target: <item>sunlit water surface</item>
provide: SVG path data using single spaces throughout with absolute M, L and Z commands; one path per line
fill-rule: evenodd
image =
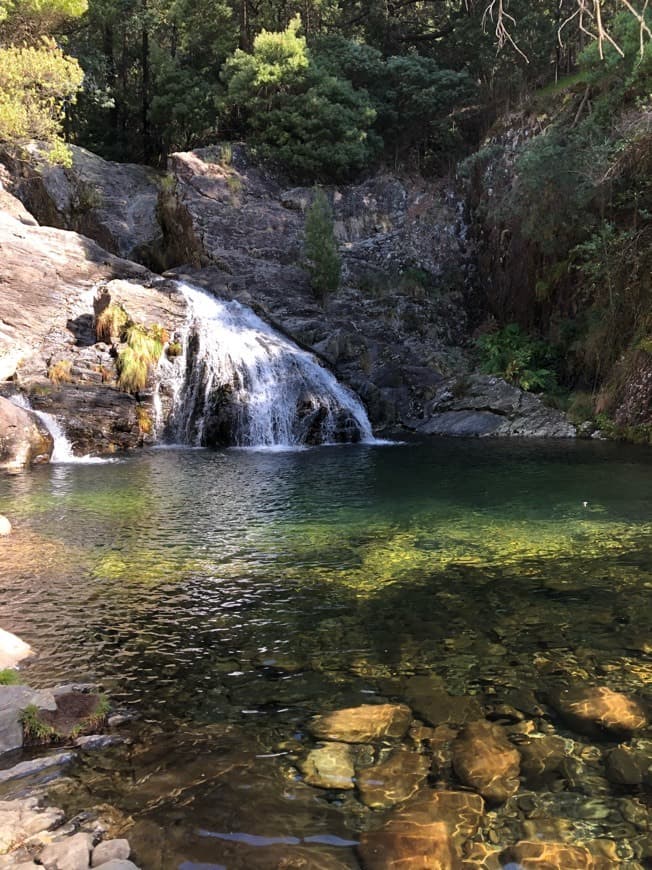
M 58 465 L 0 479 L 0 512 L 10 516 L 16 533 L 1 543 L 0 624 L 30 642 L 40 655 L 23 669 L 24 678 L 37 687 L 70 680 L 100 681 L 117 706 L 135 710 L 139 718 L 125 730 L 133 743 L 85 758 L 61 797 L 71 810 L 110 803 L 143 868 L 357 867 L 353 844 L 360 829 L 376 823 L 351 793 L 334 793 L 306 786 L 292 763 L 312 745 L 304 725 L 315 712 L 385 699 L 400 700 L 405 679 L 416 674 L 436 674 L 452 695 L 473 695 L 488 709 L 526 691 L 543 704 L 550 688 L 586 681 L 644 695 L 650 681 L 648 592 L 652 578 L 652 468 L 647 451 L 606 444 L 521 444 L 438 440 L 393 447 L 341 447 L 288 452 L 156 450 L 107 465 Z M 640 857 L 641 824 L 631 820 L 631 808 L 646 805 L 639 789 L 615 791 L 604 778 L 598 749 L 594 764 L 541 797 L 552 816 L 573 818 L 577 837 L 612 837 L 624 856 Z M 522 813 L 513 801 L 492 818 L 501 845 L 519 839 Z

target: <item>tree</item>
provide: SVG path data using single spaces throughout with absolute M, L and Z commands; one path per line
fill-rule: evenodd
M 255 38 L 251 55 L 238 49 L 227 63 L 224 74 L 228 102 L 240 116 L 243 131 L 262 156 L 278 160 L 297 180 L 344 180 L 365 166 L 379 149 L 380 141 L 371 134 L 375 111 L 365 90 L 356 90 L 350 82 L 333 74 L 313 58 L 303 37 L 298 35 L 300 21 L 297 16 L 282 33 L 263 31 Z
M 69 151 L 63 146 L 62 125 L 65 108 L 73 103 L 83 80 L 83 73 L 77 61 L 65 55 L 49 33 L 62 27 L 69 18 L 81 15 L 86 9 L 85 0 L 44 0 L 40 2 L 19 2 L 15 0 L 0 0 L 0 141 L 14 147 L 35 139 L 51 144 L 50 158 L 65 163 L 70 161 Z
M 334 230 L 332 211 L 327 197 L 320 188 L 316 188 L 312 203 L 306 213 L 304 250 L 310 272 L 313 291 L 318 298 L 323 301 L 329 292 L 335 292 L 339 287 L 341 276 L 341 262 Z

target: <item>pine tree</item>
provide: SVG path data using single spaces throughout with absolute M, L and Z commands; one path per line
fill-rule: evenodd
M 323 301 L 328 293 L 336 291 L 339 287 L 341 275 L 341 262 L 334 230 L 332 211 L 327 197 L 320 188 L 316 188 L 313 201 L 306 214 L 304 250 L 311 276 L 312 289 L 318 299 Z

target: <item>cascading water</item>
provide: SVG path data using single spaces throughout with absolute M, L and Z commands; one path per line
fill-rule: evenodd
M 361 402 L 311 355 L 274 330 L 246 307 L 235 301 L 222 301 L 197 288 L 181 283 L 179 287 L 187 302 L 189 315 L 183 343 L 183 356 L 159 372 L 163 387 L 169 396 L 172 410 L 162 435 L 170 442 L 209 446 L 227 444 L 245 447 L 291 447 L 306 444 L 374 441 L 370 423 Z
M 52 454 L 50 458 L 50 463 L 71 463 L 98 464 L 115 460 L 106 459 L 89 455 L 75 456 L 72 445 L 58 421 L 53 415 L 32 408 L 30 401 L 24 394 L 18 393 L 8 398 L 12 403 L 29 411 L 40 419 L 52 437 L 54 445 Z

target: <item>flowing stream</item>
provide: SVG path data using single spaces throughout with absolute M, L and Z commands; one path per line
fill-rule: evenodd
M 168 423 L 157 422 L 165 440 L 183 444 L 211 446 L 228 444 L 245 447 L 295 447 L 308 444 L 374 441 L 371 427 L 364 408 L 353 392 L 344 386 L 310 353 L 303 350 L 263 321 L 250 309 L 235 301 L 221 301 L 204 291 L 182 283 L 180 288 L 187 301 L 189 313 L 183 344 L 184 355 L 174 363 L 164 363 L 159 369 L 159 377 L 172 400 L 172 410 Z
M 144 451 L 114 465 L 59 464 L 0 479 L 0 512 L 10 518 L 15 532 L 3 541 L 0 625 L 28 641 L 39 653 L 20 670 L 33 686 L 85 680 L 101 681 L 116 708 L 131 710 L 137 718 L 115 733 L 130 740 L 105 751 L 85 754 L 63 780 L 52 782 L 52 800 L 70 814 L 112 805 L 114 823 L 132 842 L 135 861 L 146 870 L 268 870 L 280 867 L 359 869 L 355 845 L 363 831 L 380 827 L 391 812 L 402 769 L 395 770 L 381 806 L 369 807 L 357 787 L 339 792 L 309 785 L 301 769 L 308 754 L 319 745 L 308 729 L 313 714 L 364 704 L 406 702 L 422 722 L 455 721 L 468 707 L 506 728 L 518 750 L 554 739 L 564 750 L 536 770 L 523 764 L 518 794 L 491 807 L 475 840 L 499 849 L 524 838 L 600 844 L 614 855 L 611 866 L 637 870 L 645 866 L 650 826 L 649 800 L 644 786 L 613 781 L 612 755 L 620 739 L 588 737 L 566 726 L 549 702 L 556 689 L 593 684 L 649 700 L 651 680 L 649 590 L 652 585 L 652 471 L 647 450 L 599 443 L 528 444 L 433 440 L 393 447 L 362 445 L 281 452 L 180 449 Z M 403 738 L 356 750 L 358 771 L 383 761 L 394 751 L 424 755 L 430 772 L 426 787 L 462 789 L 435 734 L 420 725 Z M 626 758 L 650 751 L 649 733 L 626 742 Z

